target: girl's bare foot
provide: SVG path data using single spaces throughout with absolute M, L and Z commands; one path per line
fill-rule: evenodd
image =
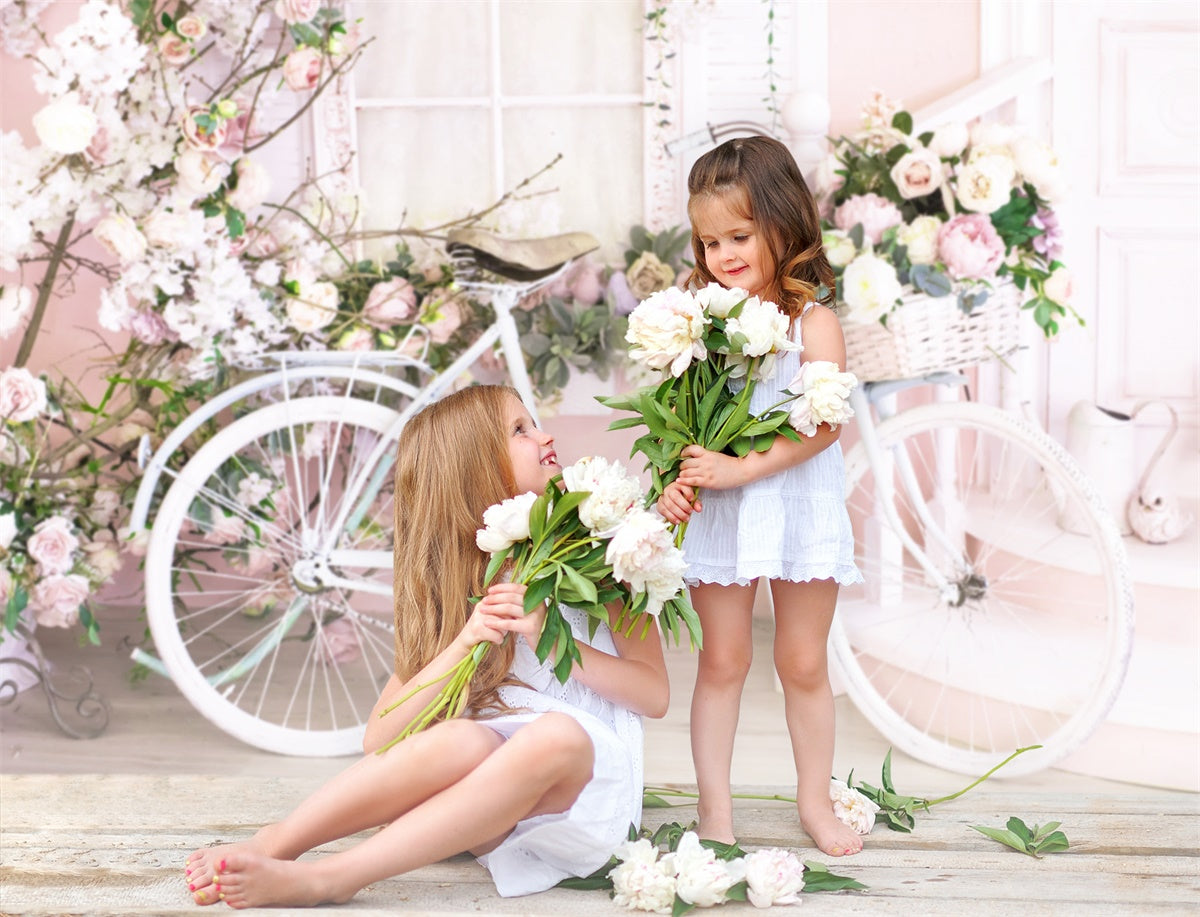
M 319 864 L 276 859 L 248 850 L 228 853 L 224 860 L 224 866 L 215 877 L 213 889 L 219 884 L 219 900 L 236 909 L 264 906 L 314 906 L 327 903 L 343 903 L 351 899 L 357 889 L 344 887 Z
M 224 867 L 221 865 L 229 853 L 245 849 L 253 845 L 253 839 L 248 841 L 203 848 L 192 853 L 185 862 L 185 879 L 198 904 L 211 904 L 217 900 L 217 890 L 210 889 L 215 874 Z
M 842 856 L 856 854 L 862 850 L 863 844 L 862 838 L 852 829 L 836 817 L 831 808 L 820 808 L 816 811 L 808 813 L 800 812 L 800 819 L 803 828 L 821 851 L 831 856 Z
M 731 844 L 735 842 L 731 812 L 719 813 L 703 813 L 698 810 L 698 818 L 695 832 L 700 839 L 717 841 L 722 843 Z

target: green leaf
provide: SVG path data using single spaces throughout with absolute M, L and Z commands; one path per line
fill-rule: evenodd
M 804 875 L 804 892 L 834 891 L 849 889 L 862 890 L 868 887 L 854 879 L 832 873 L 824 864 L 814 861 L 802 861 L 805 868 Z
M 27 590 L 22 586 L 16 585 L 9 597 L 6 605 L 4 626 L 9 632 L 14 630 L 21 614 L 27 605 L 29 596 Z
M 695 908 L 695 905 L 685 901 L 676 894 L 672 909 L 672 917 L 681 917 Z
M 990 838 L 1023 853 L 1030 853 L 1022 839 L 1011 831 L 983 826 L 970 825 L 970 827 Z
M 1058 852 L 1069 849 L 1069 843 L 1067 838 L 1063 832 L 1059 831 L 1054 831 L 1037 845 L 1037 850 L 1039 854 Z
M 552 574 L 536 580 L 528 586 L 524 597 L 523 606 L 526 614 L 531 613 L 535 608 L 549 597 L 555 588 L 555 578 Z
M 1036 824 L 1032 831 L 1025 824 L 1022 820 L 1014 816 L 1009 818 L 1006 825 L 1008 831 L 1017 836 L 1022 841 L 1023 845 L 1028 845 L 1033 839 L 1036 830 Z
M 595 584 L 581 575 L 569 564 L 564 564 L 559 567 L 563 576 L 570 584 L 580 599 L 584 602 L 591 604 L 597 602 L 597 590 Z M 567 604 L 577 604 L 572 601 Z
M 913 127 L 913 119 L 910 113 L 906 111 L 899 111 L 893 117 L 891 126 L 905 134 L 911 134 Z

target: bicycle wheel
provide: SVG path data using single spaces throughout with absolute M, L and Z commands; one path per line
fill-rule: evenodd
M 255 411 L 227 426 L 196 452 L 169 489 L 158 512 L 146 560 L 147 613 L 154 642 L 173 680 L 192 704 L 217 726 L 256 747 L 291 755 L 329 756 L 360 752 L 363 724 L 394 667 L 391 546 L 394 443 L 400 414 L 382 405 L 348 397 L 308 397 L 279 402 Z M 374 491 L 357 486 L 375 451 Z
M 1032 772 L 1055 762 L 1082 743 L 1111 707 L 1126 670 L 1132 641 L 1133 605 L 1127 562 L 1115 522 L 1073 459 L 1049 436 L 1007 413 L 974 403 L 928 405 L 901 412 L 877 426 L 885 470 L 871 468 L 862 442 L 847 457 L 847 503 L 855 533 L 857 560 L 866 582 L 842 591 L 830 638 L 831 654 L 853 702 L 893 745 L 921 760 L 957 772 L 980 775 L 1020 746 L 1044 746 L 1020 756 L 1003 770 L 1006 776 Z M 941 589 L 915 554 L 922 551 L 948 582 Z M 912 470 L 921 494 L 915 500 L 901 482 L 904 467 Z M 885 519 L 876 495 L 899 511 L 891 523 Z M 1064 530 L 1057 520 L 1069 516 L 1082 535 Z M 911 537 L 915 550 L 902 544 L 898 527 Z M 939 541 L 936 530 L 946 533 L 948 544 Z

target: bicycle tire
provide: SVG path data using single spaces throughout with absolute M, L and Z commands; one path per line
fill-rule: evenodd
M 860 442 L 847 455 L 847 504 L 855 531 L 856 559 L 867 583 L 843 589 L 830 634 L 831 657 L 854 704 L 894 746 L 920 760 L 956 772 L 981 775 L 1018 747 L 1041 745 L 1005 766 L 1003 776 L 1026 775 L 1055 763 L 1080 745 L 1109 711 L 1121 686 L 1133 642 L 1133 599 L 1127 559 L 1115 522 L 1077 463 L 1048 435 L 1010 414 L 978 403 L 929 404 L 904 411 L 878 424 L 877 435 L 884 456 L 909 455 L 922 483 L 922 499 L 945 519 L 967 567 L 951 577 L 954 590 L 941 593 L 873 507 L 873 493 L 899 487 L 895 473 L 877 477 Z M 895 502 L 905 528 L 946 573 L 954 565 L 950 551 L 939 551 L 909 498 L 898 491 Z M 1061 514 L 1070 514 L 1085 534 L 1070 533 L 1057 524 Z M 954 474 L 938 477 L 933 470 L 933 454 Z
M 387 568 L 353 578 L 373 594 L 346 586 L 316 589 L 310 573 L 349 481 L 373 446 L 398 434 L 401 414 L 380 404 L 348 397 L 317 396 L 286 400 L 255 410 L 220 431 L 194 454 L 169 488 L 158 511 L 146 559 L 146 613 L 157 650 L 177 687 L 208 720 L 233 736 L 265 750 L 296 756 L 330 756 L 360 753 L 364 722 L 394 666 L 391 585 L 392 474 L 380 472 L 384 488 L 357 525 L 336 535 L 336 547 L 387 550 Z M 395 453 L 390 448 L 385 455 L 389 470 Z

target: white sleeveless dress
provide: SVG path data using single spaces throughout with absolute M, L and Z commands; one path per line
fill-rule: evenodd
M 515 712 L 479 721 L 507 737 L 545 712 L 558 711 L 570 715 L 586 730 L 594 745 L 593 777 L 568 811 L 523 819 L 497 848 L 477 860 L 490 871 L 499 895 L 507 897 L 545 891 L 569 876 L 586 876 L 606 863 L 617 846 L 627 838 L 630 825 L 640 826 L 643 788 L 643 730 L 641 716 L 604 698 L 572 677 L 564 684 L 559 683 L 550 664 L 540 663 L 524 637 L 517 637 L 512 673 L 529 687 L 502 686 L 500 696 Z M 617 656 L 610 629 L 602 622 L 590 639 L 585 612 L 559 606 L 576 640 Z
M 746 585 L 761 577 L 798 582 L 831 579 L 844 586 L 864 581 L 854 562 L 854 538 L 845 504 L 845 470 L 841 445 L 836 442 L 813 458 L 780 472 L 734 489 L 701 491 L 702 511 L 691 515 L 683 544 L 689 584 L 704 583 Z M 779 355 L 773 378 L 759 382 L 751 397 L 751 413 L 757 416 L 779 402 L 800 367 L 800 350 Z M 792 339 L 801 344 L 801 321 L 793 322 Z

